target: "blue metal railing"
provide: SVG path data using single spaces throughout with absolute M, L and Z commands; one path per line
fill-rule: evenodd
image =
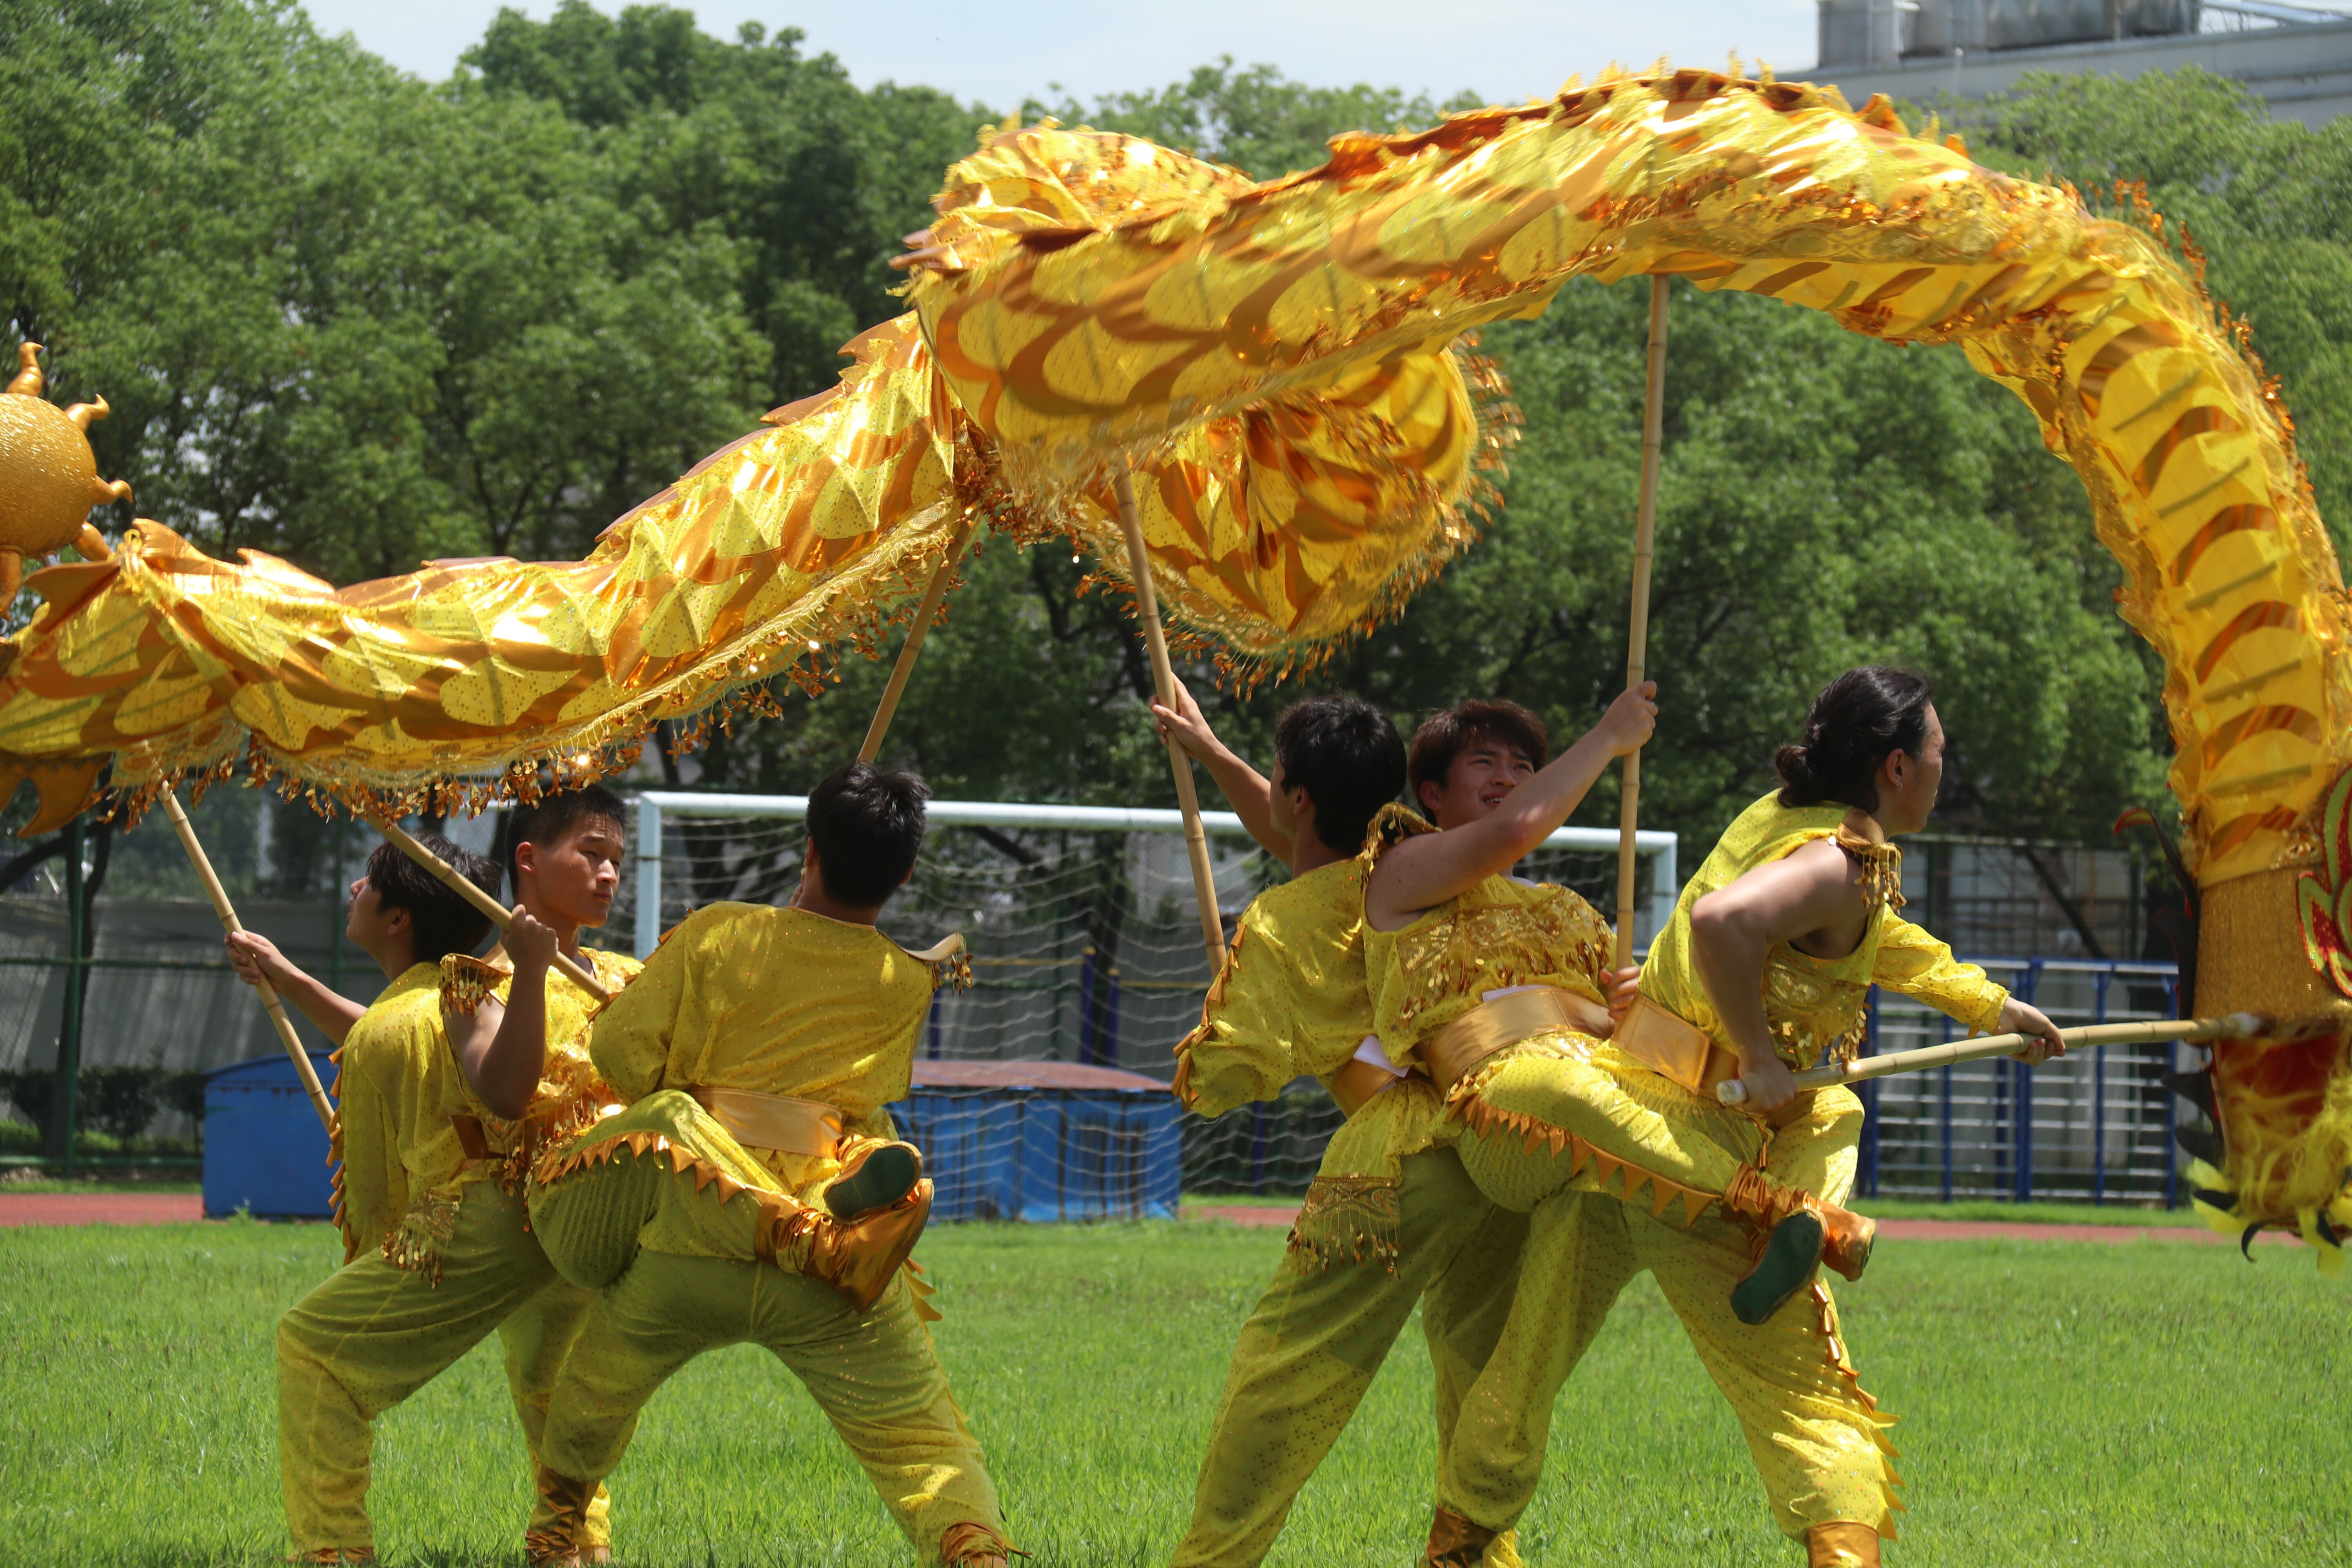
M 2129 1202 L 2175 1206 L 2180 1199 L 2178 1157 L 2172 1134 L 2176 1100 L 2160 1078 L 2194 1059 L 2195 1047 L 2158 1043 L 2081 1051 L 2036 1069 L 2006 1058 L 1870 1081 L 1860 1088 L 1867 1116 L 1859 1152 L 1857 1190 L 1865 1195 L 1931 1198 L 1999 1197 L 2012 1201 Z M 2177 1016 L 2178 980 L 2171 964 L 2102 960 L 1998 958 L 1975 961 L 2062 1026 Z M 1873 990 L 1864 1053 L 1873 1055 L 1948 1040 L 1958 1031 L 1949 1020 L 1916 1002 Z

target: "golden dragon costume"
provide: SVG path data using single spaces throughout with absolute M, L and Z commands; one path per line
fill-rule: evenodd
M 1132 138 L 1047 128 L 998 133 L 950 174 L 904 317 L 864 336 L 843 387 L 787 409 L 617 524 L 582 563 L 446 563 L 340 591 L 266 557 L 215 563 L 157 524 L 138 523 L 109 559 L 37 574 L 40 615 L 0 652 L 0 782 L 37 784 L 42 831 L 99 799 L 100 770 L 132 801 L 174 777 L 247 768 L 350 798 L 397 799 L 459 774 L 549 759 L 593 773 L 656 718 L 698 712 L 780 669 L 815 682 L 827 640 L 870 631 L 941 558 L 963 509 L 1017 536 L 1050 529 L 1102 538 L 1112 475 L 1136 471 L 1162 602 L 1245 664 L 1280 668 L 1364 626 L 1461 542 L 1476 468 L 1507 433 L 1479 418 L 1453 345 L 1485 321 L 1538 314 L 1569 278 L 1664 274 L 1778 299 L 1891 342 L 1952 345 L 2022 399 L 2087 488 L 2099 536 L 2126 569 L 2120 610 L 2163 656 L 2186 863 L 2201 901 L 2198 1005 L 2330 1026 L 2216 1046 L 2204 1095 L 2221 1133 L 2202 1192 L 2226 1224 L 2298 1229 L 2330 1260 L 2351 1215 L 2352 1078 L 2344 1062 L 2351 866 L 2340 781 L 2352 752 L 2344 589 L 2276 389 L 2148 221 L 2099 217 L 2074 194 L 1977 167 L 1958 142 L 1915 138 L 1883 98 L 1855 112 L 1831 89 L 1690 70 L 1573 82 L 1552 98 L 1454 116 L 1422 133 L 1338 137 L 1321 167 L 1260 184 Z

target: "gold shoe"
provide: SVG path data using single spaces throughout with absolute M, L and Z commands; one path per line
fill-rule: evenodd
M 1423 1561 L 1423 1568 L 1476 1568 L 1485 1557 L 1487 1547 L 1500 1532 L 1482 1526 L 1450 1510 L 1441 1507 L 1435 1510 Z
M 1876 1222 L 1873 1219 L 1831 1204 L 1816 1205 L 1825 1228 L 1822 1263 L 1848 1280 L 1858 1280 L 1867 1265 L 1874 1244 Z
M 927 1221 L 933 1197 L 933 1184 L 925 1177 L 898 1202 L 844 1224 L 820 1210 L 795 1204 L 771 1217 L 763 1228 L 759 1249 L 761 1258 L 787 1270 L 823 1279 L 860 1312 L 870 1310 L 910 1254 Z
M 850 1224 L 903 1201 L 912 1191 L 922 1174 L 920 1151 L 903 1141 L 867 1144 L 851 1155 L 841 1174 L 827 1187 L 824 1196 L 826 1208 L 835 1220 Z
M 965 1521 L 949 1527 L 940 1542 L 940 1560 L 945 1568 L 1008 1568 L 1011 1555 L 1019 1554 L 992 1530 L 978 1522 Z
M 599 1482 L 562 1476 L 541 1464 L 535 1467 L 535 1485 L 541 1505 L 536 1516 L 544 1521 L 525 1532 L 524 1548 L 528 1568 L 572 1568 L 612 1563 L 609 1546 L 583 1542 L 589 1508 L 597 1494 Z
M 1876 1530 L 1869 1525 L 1848 1521 L 1811 1525 L 1807 1533 L 1808 1568 L 1881 1568 L 1880 1539 Z

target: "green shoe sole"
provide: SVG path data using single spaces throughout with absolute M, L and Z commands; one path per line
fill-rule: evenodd
M 1745 1325 L 1757 1326 L 1767 1321 L 1811 1282 L 1820 1263 L 1824 1234 L 1819 1216 L 1802 1210 L 1776 1225 L 1755 1268 L 1735 1287 L 1730 1298 L 1735 1314 Z
M 835 1183 L 826 1192 L 826 1208 L 835 1219 L 846 1222 L 901 1202 L 914 1188 L 920 1176 L 920 1159 L 909 1146 L 893 1143 L 877 1150 L 851 1174 Z

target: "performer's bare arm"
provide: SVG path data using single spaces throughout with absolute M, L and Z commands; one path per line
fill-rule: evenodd
M 1173 710 L 1156 701 L 1151 705 L 1162 741 L 1172 741 L 1206 765 L 1252 838 L 1269 854 L 1287 862 L 1293 847 L 1290 837 L 1273 826 L 1272 784 L 1217 738 L 1190 691 L 1180 681 L 1175 688 L 1177 707 Z
M 485 997 L 471 1018 L 447 1018 L 453 1052 L 475 1093 L 494 1115 L 509 1120 L 520 1118 L 528 1108 L 544 1072 L 546 1040 L 545 980 L 559 944 L 558 934 L 519 904 L 501 944 L 515 967 L 506 1005 Z
M 1423 911 L 1465 892 L 1490 875 L 1504 872 L 1535 848 L 1571 814 L 1611 760 L 1639 749 L 1649 739 L 1655 723 L 1654 681 L 1622 694 L 1595 726 L 1476 821 L 1400 842 L 1383 853 L 1367 889 L 1366 913 L 1374 930 L 1401 930 Z
M 1773 946 L 1784 942 L 1813 957 L 1837 958 L 1852 952 L 1864 937 L 1871 913 L 1857 865 L 1832 838 L 1822 838 L 1777 861 L 1757 868 L 1695 902 L 1692 912 L 1693 953 L 1703 982 L 1737 1049 L 1749 1105 L 1768 1111 L 1786 1103 L 1798 1092 L 1791 1072 L 1774 1049 L 1763 1003 L 1767 964 Z M 2000 1029 L 2042 1037 L 2017 1057 L 2031 1065 L 2064 1050 L 2054 1026 L 2040 1011 L 2012 997 L 2001 1010 Z
M 233 966 L 243 982 L 257 986 L 266 983 L 295 1007 L 339 1047 L 365 1009 L 363 1005 L 341 994 L 287 960 L 274 942 L 257 933 L 248 931 L 230 933 L 224 941 Z

